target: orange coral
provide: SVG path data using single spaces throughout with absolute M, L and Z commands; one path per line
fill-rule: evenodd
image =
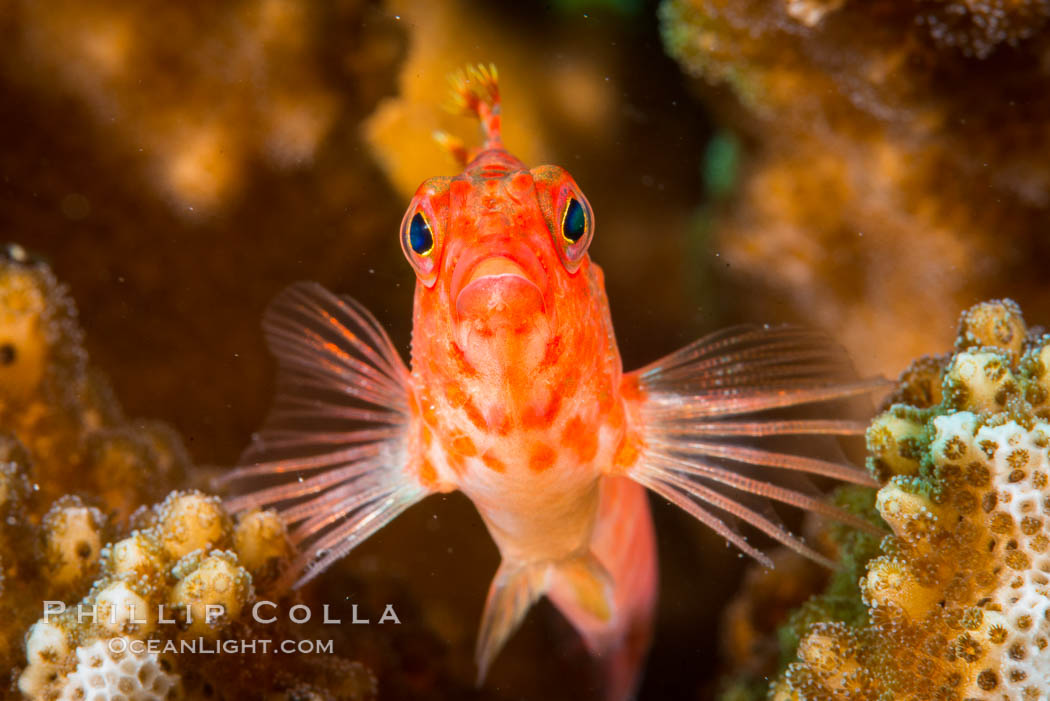
M 666 45 L 686 68 L 712 83 L 728 85 L 738 99 L 736 108 L 719 99 L 717 107 L 753 138 L 741 185 L 717 236 L 737 273 L 788 298 L 798 315 L 833 329 L 865 370 L 894 372 L 929 347 L 947 342 L 950 329 L 930 326 L 928 319 L 946 318 L 978 296 L 994 294 L 1003 283 L 1037 313 L 1049 312 L 1040 289 L 1040 236 L 1050 203 L 1050 169 L 1042 155 L 1050 146 L 1050 94 L 1046 90 L 1050 6 L 1041 0 L 950 2 L 846 2 L 838 0 L 667 0 L 662 7 Z

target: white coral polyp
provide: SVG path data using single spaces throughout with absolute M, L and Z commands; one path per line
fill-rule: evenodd
M 119 638 L 107 640 L 99 640 L 88 646 L 76 648 L 77 665 L 75 670 L 69 674 L 59 701 L 162 701 L 176 697 L 178 688 L 178 677 L 164 670 L 155 654 L 142 651 L 137 654 L 130 649 L 131 639 Z
M 1045 698 L 1050 685 L 1050 550 L 1047 543 L 1050 532 L 1050 463 L 1048 456 L 1050 425 L 1038 420 L 1030 431 L 1012 421 L 998 426 L 986 426 L 976 430 L 976 417 L 966 411 L 935 418 L 936 436 L 931 451 L 940 465 L 951 459 L 964 463 L 973 460 L 987 465 L 995 498 L 994 513 L 1010 515 L 997 535 L 1000 542 L 997 549 L 1003 559 L 998 584 L 985 607 L 985 634 L 997 627 L 1006 634 L 988 643 L 999 655 L 998 678 L 1002 681 L 995 698 L 1016 701 Z M 965 693 L 980 698 L 986 692 L 975 685 Z
M 1050 553 L 1045 544 L 1049 515 L 1045 503 L 1048 496 L 1047 481 L 1050 470 L 1046 439 L 1050 432 L 1050 426 L 1039 421 L 1030 432 L 1011 422 L 994 428 L 985 427 L 978 431 L 975 444 L 986 449 L 996 446 L 991 462 L 993 483 L 998 496 L 998 508 L 1009 513 L 1019 526 L 1030 520 L 1032 528 L 1019 527 L 1012 536 L 1016 541 L 1016 551 L 1029 558 L 1030 563 L 1025 569 L 1007 572 L 993 598 L 1001 608 L 1001 624 L 1008 632 L 1004 647 L 1001 677 L 1019 692 L 1009 697 L 1021 700 L 1033 697 L 1030 690 L 1041 690 L 1035 697 L 1043 696 L 1050 687 L 1050 619 L 1050 589 L 1047 585 L 1050 568 Z

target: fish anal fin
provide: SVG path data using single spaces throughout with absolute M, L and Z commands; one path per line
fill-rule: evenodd
M 483 684 L 491 664 L 508 639 L 518 627 L 531 607 L 546 591 L 549 580 L 550 564 L 545 562 L 529 564 L 511 563 L 505 561 L 501 564 L 493 580 L 487 597 L 476 644 L 475 659 L 478 671 L 477 686 Z

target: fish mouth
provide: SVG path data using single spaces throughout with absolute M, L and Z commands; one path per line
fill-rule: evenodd
M 523 322 L 537 314 L 544 314 L 547 304 L 538 278 L 542 279 L 542 268 L 538 261 L 525 256 L 511 256 L 497 254 L 479 258 L 460 268 L 462 272 L 455 298 L 456 311 L 461 319 L 490 319 L 505 318 L 510 321 Z
M 497 277 L 510 275 L 520 277 L 531 283 L 528 275 L 522 267 L 509 258 L 501 256 L 496 256 L 484 259 L 477 264 L 470 273 L 464 288 L 468 287 L 473 282 L 486 277 Z

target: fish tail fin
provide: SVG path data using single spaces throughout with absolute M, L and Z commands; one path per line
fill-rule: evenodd
M 773 562 L 731 525 L 737 518 L 803 555 L 831 568 L 832 563 L 780 523 L 770 505 L 777 502 L 825 516 L 866 531 L 882 534 L 868 522 L 825 501 L 816 490 L 780 486 L 786 481 L 807 486 L 806 474 L 868 486 L 878 483 L 865 471 L 842 460 L 811 456 L 820 448 L 840 452 L 830 437 L 863 435 L 867 421 L 849 419 L 851 401 L 891 386 L 881 378 L 858 380 L 844 350 L 819 333 L 795 327 L 748 327 L 731 328 L 708 336 L 624 377 L 637 386 L 643 450 L 626 475 L 683 509 L 769 568 Z M 769 447 L 770 440 L 798 445 Z
M 593 569 L 604 573 L 611 588 L 611 614 L 602 618 L 580 593 L 589 591 L 576 582 L 576 568 L 554 570 L 549 598 L 574 626 L 601 667 L 607 701 L 625 701 L 634 697 L 651 641 L 652 627 L 658 585 L 655 537 L 645 489 L 625 477 L 605 477 L 602 483 L 599 509 L 591 544 Z
M 262 320 L 267 343 L 279 366 L 276 399 L 265 424 L 242 455 L 239 466 L 220 477 L 217 484 L 248 488 L 226 502 L 234 512 L 274 507 L 290 528 L 289 537 L 300 553 L 275 586 L 280 590 L 313 578 L 430 491 L 416 473 L 408 452 L 410 376 L 394 345 L 374 317 L 355 300 L 337 297 L 316 283 L 302 282 L 290 286 L 273 301 Z

